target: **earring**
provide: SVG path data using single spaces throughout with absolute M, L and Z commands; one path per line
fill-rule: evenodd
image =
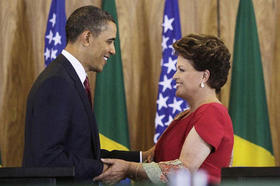
M 201 82 L 200 85 L 201 88 L 204 88 L 205 86 L 203 82 Z

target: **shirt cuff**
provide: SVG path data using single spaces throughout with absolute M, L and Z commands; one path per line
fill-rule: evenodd
M 140 153 L 139 162 L 142 163 L 142 151 L 140 151 Z

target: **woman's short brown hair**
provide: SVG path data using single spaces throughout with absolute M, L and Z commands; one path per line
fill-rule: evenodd
M 225 45 L 224 42 L 217 37 L 208 35 L 198 34 L 191 34 L 182 38 L 174 43 L 173 46 L 177 54 L 193 62 L 192 65 L 198 71 L 210 70 L 210 76 L 207 84 L 211 87 L 216 89 L 216 92 L 219 92 L 222 86 L 226 83 L 228 74 L 230 67 L 230 60 L 229 62 L 231 56 L 228 49 Z

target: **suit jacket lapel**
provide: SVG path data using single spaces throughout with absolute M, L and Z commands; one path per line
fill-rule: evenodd
M 95 148 L 94 149 L 98 159 L 100 158 L 100 148 L 99 133 L 95 119 L 94 114 L 87 96 L 84 88 L 75 70 L 72 66 L 70 62 L 62 55 L 58 56 L 61 57 L 61 60 L 60 60 L 68 73 L 73 80 L 76 88 L 86 110 L 90 123 L 89 123 L 92 133 L 92 137 L 93 143 L 95 146 Z

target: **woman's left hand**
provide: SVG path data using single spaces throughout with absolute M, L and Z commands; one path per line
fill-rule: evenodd
M 146 151 L 143 151 L 142 154 L 142 160 L 145 162 L 149 163 L 153 161 L 154 157 L 155 144 L 153 147 Z

